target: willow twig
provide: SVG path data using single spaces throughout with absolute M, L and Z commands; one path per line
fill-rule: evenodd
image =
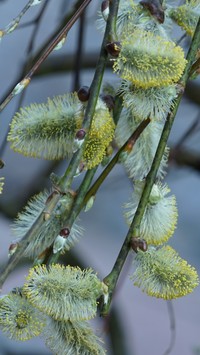
M 92 0 L 83 0 L 82 4 L 80 6 L 74 13 L 71 18 L 49 45 L 47 47 L 36 62 L 29 71 L 23 78 L 13 89 L 5 99 L 0 105 L 0 112 L 3 110 L 12 99 L 15 95 L 15 92 L 16 86 L 22 83 L 26 82 L 26 86 L 30 81 L 35 72 L 44 61 L 49 55 L 55 47 L 69 31 L 73 25 L 77 20 L 80 16 L 84 10 Z
M 2 30 L 0 31 L 4 34 L 2 35 L 7 34 L 8 34 L 15 30 L 18 26 L 21 20 L 21 19 L 29 9 L 32 5 L 35 0 L 29 0 L 28 2 L 21 11 L 16 18 L 15 18 L 6 26 L 4 30 Z

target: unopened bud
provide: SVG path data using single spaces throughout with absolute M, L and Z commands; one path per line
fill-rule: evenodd
M 120 42 L 116 41 L 117 42 L 108 42 L 105 47 L 106 51 L 113 57 L 118 57 L 121 50 L 121 46 Z
M 94 195 L 90 197 L 85 206 L 84 212 L 85 211 L 86 212 L 90 210 L 91 209 L 93 205 L 95 200 L 95 196 Z
M 79 148 L 80 150 L 81 145 L 83 144 L 86 133 L 87 132 L 83 129 L 81 129 L 77 131 L 76 136 L 74 140 L 73 152 L 75 153 Z
M 76 135 L 76 139 L 81 140 L 83 140 L 86 134 L 86 131 L 83 129 L 81 129 L 77 131 Z
M 107 21 L 109 14 L 109 0 L 104 0 L 106 1 L 103 1 L 101 5 L 101 9 L 102 15 L 105 21 Z
M 138 242 L 138 248 L 144 252 L 146 252 L 148 248 L 147 242 L 143 239 L 139 239 Z
M 8 253 L 8 257 L 11 257 L 16 251 L 18 247 L 19 243 L 16 241 L 17 242 L 12 242 L 9 247 Z
M 85 164 L 82 162 L 81 162 L 78 167 L 75 174 L 75 177 L 79 176 L 83 171 L 85 167 Z
M 114 97 L 113 96 L 108 94 L 106 95 L 102 94 L 104 95 L 101 95 L 101 98 L 108 108 L 109 110 L 113 110 L 115 103 Z
M 64 36 L 54 48 L 54 51 L 60 50 L 63 46 L 64 45 L 66 40 L 66 36 Z
M 133 250 L 137 253 L 138 252 L 138 248 L 144 252 L 146 252 L 148 248 L 147 242 L 143 239 L 138 238 L 134 237 L 131 240 L 131 246 Z
M 44 211 L 43 214 L 43 219 L 44 221 L 48 221 L 49 220 L 51 215 L 50 212 L 46 211 Z
M 29 84 L 31 79 L 29 78 L 25 78 L 27 79 L 24 79 L 15 86 L 15 88 L 14 88 L 12 93 L 14 94 L 12 95 L 16 95 L 22 92 L 25 87 Z
M 5 33 L 8 34 L 12 32 L 18 27 L 19 23 L 19 21 L 13 22 L 15 23 L 11 22 L 5 29 Z
M 65 238 L 69 236 L 70 232 L 70 229 L 66 227 L 62 229 L 61 230 L 59 234 L 60 236 L 65 237 Z
M 90 88 L 87 86 L 82 86 L 78 91 L 77 96 L 78 94 L 78 97 L 81 102 L 85 102 L 88 101 L 90 93 Z
M 162 7 L 161 2 L 160 0 L 144 0 L 140 1 L 140 3 L 144 8 L 148 10 L 153 17 L 160 23 L 164 23 L 165 15 L 164 16 L 164 11 Z
M 60 235 L 58 235 L 55 240 L 53 246 L 53 253 L 55 254 L 63 249 L 64 245 L 66 241 L 66 237 L 64 237 Z

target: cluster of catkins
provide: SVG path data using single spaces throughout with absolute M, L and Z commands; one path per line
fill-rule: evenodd
M 17 112 L 12 121 L 8 138 L 13 150 L 28 156 L 49 159 L 61 159 L 72 156 L 81 146 L 82 142 L 86 139 L 82 157 L 82 169 L 88 170 L 98 166 L 104 159 L 114 138 L 120 149 L 141 122 L 147 118 L 151 121 L 140 136 L 133 148 L 122 152 L 120 159 L 133 183 L 134 188 L 131 200 L 125 206 L 125 217 L 129 226 L 137 209 L 145 183 L 145 178 L 150 170 L 166 118 L 172 108 L 179 89 L 177 84 L 183 73 L 186 64 L 183 49 L 175 44 L 171 37 L 171 31 L 175 20 L 189 35 L 193 35 L 200 10 L 200 1 L 186 1 L 185 5 L 174 8 L 166 3 L 141 1 L 122 0 L 120 4 L 116 24 L 116 38 L 106 47 L 113 62 L 113 70 L 120 78 L 120 82 L 113 92 L 122 98 L 123 106 L 118 122 L 113 121 L 112 110 L 102 97 L 98 99 L 95 112 L 89 132 L 85 132 L 82 127 L 85 108 L 89 94 L 87 90 L 56 97 L 41 104 L 33 104 Z M 25 340 L 42 333 L 50 349 L 57 354 L 101 354 L 105 353 L 86 321 L 96 316 L 98 298 L 107 292 L 106 287 L 91 270 L 82 270 L 68 266 L 52 265 L 47 268 L 43 265 L 32 268 L 25 284 L 21 290 L 14 291 L 0 299 L 0 327 L 14 339 Z M 190 293 L 198 284 L 198 276 L 195 270 L 168 245 L 164 245 L 172 235 L 176 226 L 178 214 L 175 195 L 170 195 L 170 189 L 162 181 L 166 170 L 169 148 L 166 149 L 139 228 L 139 237 L 148 244 L 148 251 L 136 250 L 134 261 L 135 270 L 132 276 L 133 282 L 149 295 L 166 299 L 173 299 Z M 69 192 L 63 195 L 52 212 L 50 218 L 46 218 L 41 229 L 25 250 L 25 255 L 34 259 L 52 244 L 54 253 L 67 251 L 72 247 L 82 233 L 81 229 L 74 223 L 70 231 L 63 227 L 64 216 L 72 206 L 73 198 Z M 42 213 L 46 214 L 46 206 L 49 199 L 49 192 L 42 192 L 31 200 L 13 224 L 13 231 L 19 240 L 10 247 L 10 253 L 14 253 L 20 241 Z M 109 1 L 103 1 L 99 27 L 104 27 L 109 14 Z

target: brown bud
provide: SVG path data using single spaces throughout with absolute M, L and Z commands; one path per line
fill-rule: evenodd
M 8 255 L 9 257 L 13 255 L 16 251 L 18 247 L 19 243 L 17 242 L 12 242 L 9 247 Z
M 78 91 L 78 97 L 81 102 L 85 102 L 88 101 L 90 93 L 90 88 L 87 86 L 82 86 Z
M 133 237 L 131 240 L 131 247 L 136 253 L 138 252 L 138 248 L 144 252 L 147 251 L 148 248 L 147 243 L 144 239 L 140 239 L 140 238 Z
M 106 51 L 113 57 L 118 57 L 121 50 L 121 46 L 120 42 L 116 41 L 117 42 L 108 42 L 105 47 Z
M 86 134 L 86 131 L 83 129 L 79 129 L 76 134 L 76 139 L 81 140 L 83 140 Z
M 108 94 L 109 95 L 101 95 L 101 97 L 104 103 L 105 103 L 109 110 L 113 110 L 115 103 L 114 97 L 113 96 Z
M 143 239 L 139 239 L 138 242 L 138 248 L 144 252 L 146 252 L 148 248 L 147 242 Z
M 160 0 L 143 0 L 139 2 L 144 8 L 148 10 L 153 17 L 160 23 L 164 23 L 164 17 L 165 19 L 164 11 L 161 4 Z
M 70 233 L 70 229 L 66 227 L 62 229 L 61 228 L 59 235 L 63 237 L 63 238 L 67 238 L 68 237 Z

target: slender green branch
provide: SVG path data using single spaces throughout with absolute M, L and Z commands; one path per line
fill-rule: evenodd
M 193 63 L 196 57 L 196 55 L 200 42 L 200 19 L 199 19 L 193 39 L 192 43 L 187 56 L 187 64 L 184 72 L 179 84 L 182 89 L 178 95 L 174 104 L 174 106 L 168 115 L 163 130 L 157 149 L 150 171 L 147 176 L 145 184 L 141 198 L 139 202 L 137 210 L 134 216 L 133 220 L 119 254 L 112 270 L 110 274 L 105 277 L 104 282 L 108 285 L 109 291 L 109 296 L 108 303 L 103 306 L 102 311 L 102 315 L 107 315 L 108 313 L 114 290 L 119 276 L 121 271 L 130 249 L 130 241 L 133 236 L 138 237 L 140 224 L 154 183 L 167 142 L 179 105 L 184 91 L 185 86 L 190 74 L 190 70 Z
M 52 51 L 55 47 L 61 40 L 69 31 L 73 25 L 77 20 L 80 16 L 84 10 L 92 0 L 84 0 L 80 6 L 74 13 L 71 18 L 49 45 L 47 47 L 36 62 L 29 71 L 19 83 L 12 90 L 1 104 L 0 107 L 0 113 L 12 99 L 16 94 L 16 87 L 18 87 L 18 85 L 22 83 L 22 89 L 27 85 L 28 85 L 31 79 L 35 72 L 38 68 L 44 61 Z M 19 91 L 17 90 L 17 92 L 21 92 Z
M 119 0 L 114 0 L 110 5 L 110 11 L 103 40 L 100 52 L 100 54 L 95 73 L 92 83 L 90 87 L 90 95 L 86 109 L 82 128 L 86 130 L 86 132 L 89 131 L 95 111 L 96 104 L 99 96 L 101 85 L 106 64 L 108 59 L 108 55 L 105 49 L 107 43 L 109 39 L 111 28 L 112 30 L 112 23 L 114 22 L 117 15 L 118 7 Z M 61 188 L 61 191 L 66 191 L 71 185 L 73 179 L 78 167 L 81 160 L 82 155 L 87 139 L 87 134 L 85 140 L 78 152 L 74 155 L 65 173 L 61 179 L 59 183 L 59 188 Z
M 90 185 L 97 169 L 97 167 L 94 168 L 90 170 L 88 170 L 78 190 L 78 192 L 70 211 L 70 214 L 65 216 L 65 221 L 68 228 L 71 229 L 72 226 L 77 217 L 81 211 L 81 209 L 82 203 Z M 48 265 L 57 262 L 61 253 L 61 251 L 56 253 L 57 254 L 53 254 L 52 250 L 51 250 L 48 257 L 47 263 Z

